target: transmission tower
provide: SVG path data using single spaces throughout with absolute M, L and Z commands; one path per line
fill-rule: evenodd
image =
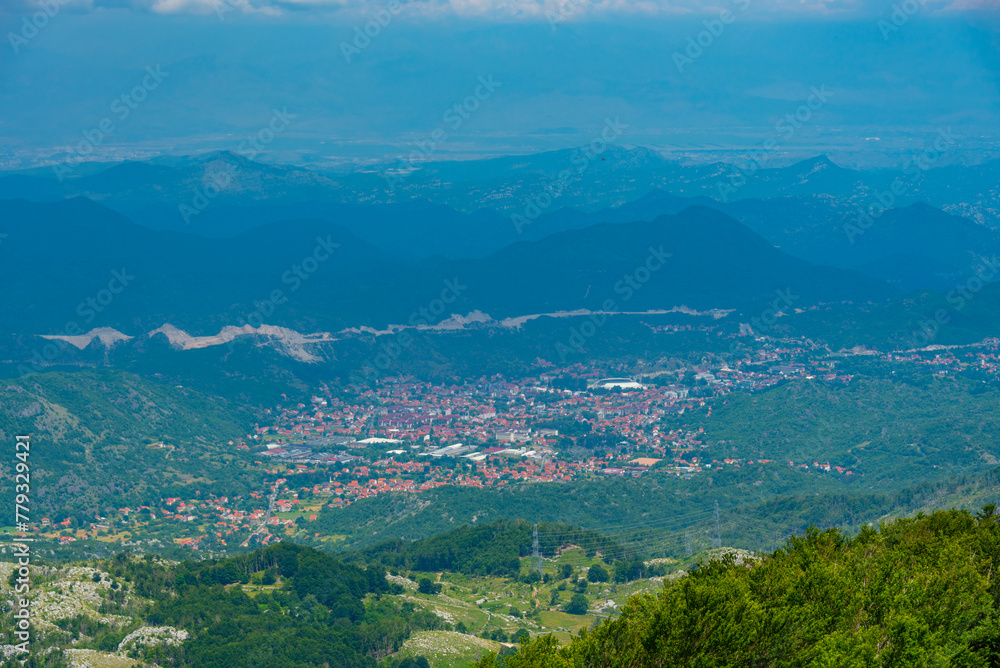
M 714 517 L 715 525 L 715 535 L 713 541 L 713 548 L 721 548 L 720 524 L 719 515 L 719 505 L 718 501 L 715 501 Z
M 542 557 L 539 550 L 538 531 L 537 522 L 533 529 L 532 563 L 532 567 L 537 567 L 538 574 L 542 576 Z
M 690 531 L 685 531 L 685 553 L 690 556 L 693 552 L 690 535 Z

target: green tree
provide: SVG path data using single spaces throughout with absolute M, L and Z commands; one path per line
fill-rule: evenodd
M 609 572 L 600 564 L 595 564 L 588 569 L 587 578 L 589 582 L 597 583 L 608 582 L 610 578 Z
M 418 592 L 423 594 L 434 595 L 439 594 L 442 588 L 441 584 L 433 582 L 428 577 L 422 577 L 418 583 Z
M 582 594 L 574 594 L 568 604 L 564 607 L 564 611 L 569 614 L 578 615 L 583 615 L 588 611 L 589 605 L 586 597 Z

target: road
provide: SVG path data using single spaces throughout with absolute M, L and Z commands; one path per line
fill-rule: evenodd
M 280 485 L 276 483 L 273 487 L 269 502 L 268 508 L 260 524 L 241 545 L 241 547 L 247 547 L 251 538 L 259 533 L 263 529 L 265 528 L 273 512 Z

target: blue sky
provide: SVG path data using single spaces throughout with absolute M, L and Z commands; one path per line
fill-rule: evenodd
M 90 12 L 121 8 L 161 15 L 212 15 L 217 13 L 220 4 L 230 7 L 236 12 L 274 20 L 293 15 L 332 16 L 383 7 L 388 3 L 369 0 L 61 0 L 60 4 L 73 11 Z M 480 17 L 495 19 L 544 17 L 547 10 L 557 8 L 564 3 L 557 0 L 413 0 L 403 3 L 406 12 L 411 14 Z M 867 17 L 891 10 L 898 0 L 752 0 L 756 11 L 776 17 L 850 18 Z M 726 1 L 680 0 L 574 0 L 573 4 L 578 8 L 578 17 L 623 15 L 628 14 L 682 16 L 712 14 L 731 6 Z M 952 14 L 973 10 L 996 11 L 996 3 L 991 0 L 918 0 L 920 11 L 932 14 Z M 6 11 L 15 14 L 33 11 L 43 4 L 44 0 L 6 0 Z
M 814 87 L 833 91 L 788 140 L 805 150 L 874 136 L 907 144 L 938 127 L 955 126 L 974 138 L 1000 126 L 1000 35 L 996 8 L 975 0 L 913 0 L 909 11 L 893 15 L 894 0 L 723 0 L 720 4 L 688 0 L 438 0 L 418 2 L 291 0 L 5 0 L 0 19 L 0 142 L 13 151 L 68 146 L 107 119 L 115 123 L 101 149 L 181 152 L 235 147 L 282 110 L 294 117 L 266 149 L 273 158 L 297 161 L 337 157 L 386 157 L 440 130 L 448 132 L 437 155 L 516 152 L 573 146 L 588 140 L 612 116 L 629 125 L 622 142 L 664 146 L 752 146 L 808 101 Z M 122 120 L 111 105 L 141 86 L 148 67 L 160 67 L 164 78 Z M 500 83 L 456 128 L 444 120 L 454 105 L 467 103 L 485 75 Z M 43 25 L 35 31 L 25 25 L 32 19 Z

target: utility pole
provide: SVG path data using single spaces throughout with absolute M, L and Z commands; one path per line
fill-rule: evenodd
M 539 550 L 538 531 L 538 526 L 535 522 L 533 530 L 532 562 L 532 566 L 537 566 L 538 575 L 542 577 L 542 558 Z
M 717 548 L 721 548 L 720 524 L 719 515 L 719 504 L 716 499 L 715 504 L 714 514 L 715 526 L 715 536 L 713 542 L 713 547 Z

